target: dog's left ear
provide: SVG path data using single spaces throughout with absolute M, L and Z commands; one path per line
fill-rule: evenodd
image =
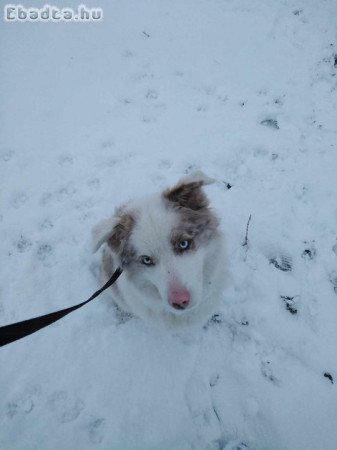
M 107 219 L 101 221 L 92 229 L 93 247 L 93 251 L 94 253 L 100 248 L 102 244 L 106 242 L 111 249 L 118 255 L 121 255 L 124 251 L 126 247 L 128 238 L 130 235 L 135 220 L 133 214 L 122 206 L 116 210 L 114 215 Z
M 173 187 L 163 192 L 163 195 L 165 199 L 177 206 L 188 208 L 194 210 L 199 210 L 207 207 L 209 203 L 207 198 L 202 189 L 202 186 L 211 184 L 215 182 L 215 180 L 209 177 L 200 171 L 197 171 L 188 176 L 183 178 Z
M 117 218 L 114 216 L 110 218 L 101 220 L 93 229 L 92 232 L 92 250 L 94 254 L 102 245 L 105 242 L 110 238 L 113 232 L 114 228 L 117 224 Z

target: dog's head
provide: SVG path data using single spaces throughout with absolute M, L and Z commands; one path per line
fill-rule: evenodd
M 222 236 L 218 228 L 219 222 L 215 214 L 209 207 L 209 202 L 202 188 L 213 181 L 200 171 L 179 181 L 177 185 L 159 194 L 140 199 L 118 209 L 113 217 L 98 224 L 93 231 L 95 251 L 105 242 L 124 271 L 125 280 L 123 284 L 128 291 L 124 296 L 133 297 L 127 300 L 129 308 L 138 311 L 140 303 L 150 311 L 182 315 L 196 309 L 201 303 L 210 301 L 210 296 L 218 289 L 223 277 L 219 276 L 219 264 L 222 252 Z

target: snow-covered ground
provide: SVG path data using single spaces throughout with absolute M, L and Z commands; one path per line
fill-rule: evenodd
M 97 23 L 0 23 L 1 79 L 0 209 L 1 249 L 0 326 L 84 301 L 98 287 L 97 270 L 99 255 L 91 255 L 90 232 L 93 225 L 120 204 L 135 195 L 163 189 L 194 169 L 200 169 L 218 181 L 206 191 L 222 219 L 222 228 L 226 234 L 233 284 L 216 319 L 194 336 L 170 336 L 151 329 L 135 318 L 120 324 L 106 295 L 44 330 L 0 349 L 0 450 L 221 450 L 337 450 L 337 2 L 333 0 L 176 0 L 170 1 L 142 0 L 96 1 L 86 5 L 104 8 L 104 21 Z M 242 246 L 250 214 L 248 246 Z M 57 6 L 78 6 L 73 1 L 59 1 Z M 46 2 L 35 1 L 32 6 L 42 6 Z

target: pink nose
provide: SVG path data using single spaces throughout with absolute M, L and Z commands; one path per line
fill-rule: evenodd
M 169 292 L 169 297 L 168 299 L 171 306 L 176 309 L 184 309 L 188 306 L 190 299 L 190 292 L 185 289 L 177 289 Z

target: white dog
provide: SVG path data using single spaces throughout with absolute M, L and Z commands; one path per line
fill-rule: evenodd
M 222 293 L 228 282 L 228 275 L 223 243 L 223 236 L 219 229 L 219 220 L 208 205 L 208 200 L 201 187 L 214 181 L 199 171 L 179 181 L 177 185 L 159 194 L 147 196 L 133 201 L 118 209 L 111 218 L 102 221 L 93 229 L 94 247 L 95 252 L 104 244 L 101 271 L 104 283 L 108 280 L 117 266 L 123 268 L 123 273 L 115 285 L 110 288 L 115 302 L 121 310 L 136 315 L 145 320 L 175 331 L 187 327 L 204 325 L 216 310 L 222 298 Z

